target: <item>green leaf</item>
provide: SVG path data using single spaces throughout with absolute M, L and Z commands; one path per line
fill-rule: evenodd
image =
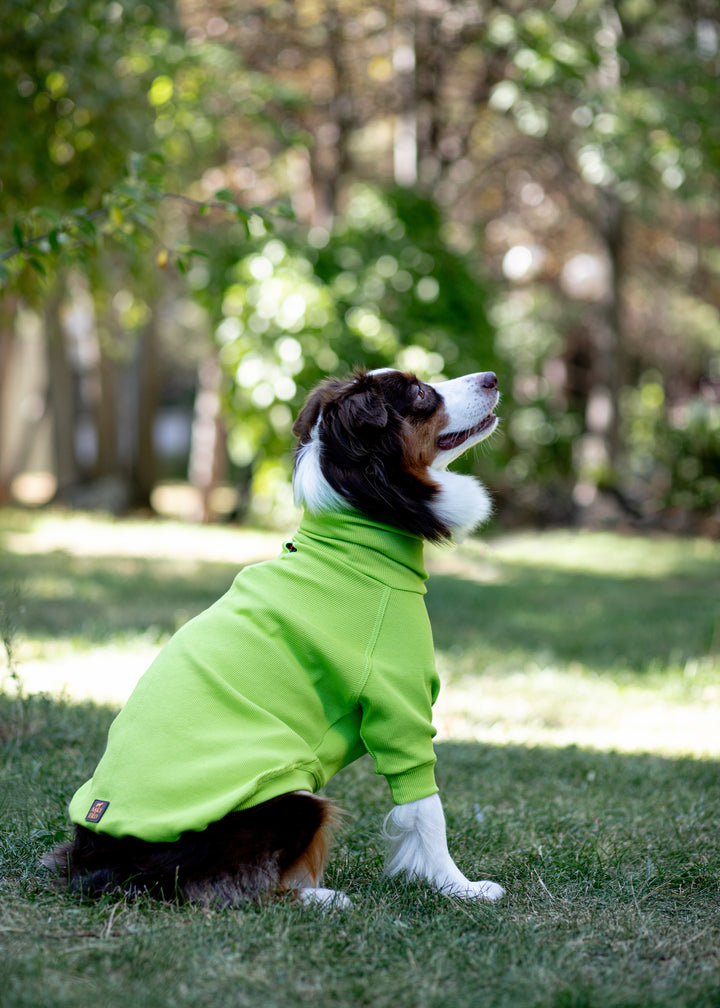
M 144 187 L 137 182 L 133 181 L 119 182 L 114 188 L 113 192 L 107 197 L 111 200 L 120 196 L 125 198 L 134 202 L 140 201 L 144 199 L 146 194 Z
M 251 236 L 248 213 L 238 206 L 236 209 L 236 217 L 238 221 L 242 226 L 246 238 L 250 238 Z
M 97 235 L 97 228 L 94 222 L 86 218 L 78 218 L 77 223 L 77 227 L 80 232 L 88 238 L 94 240 Z
M 34 217 L 48 220 L 50 223 L 57 224 L 60 220 L 60 215 L 57 211 L 44 207 L 33 207 L 32 212 Z
M 30 256 L 27 260 L 30 266 L 34 269 L 43 277 L 47 277 L 47 271 L 44 264 L 41 259 L 36 256 Z
M 273 212 L 287 219 L 294 220 L 296 219 L 295 211 L 289 202 L 280 202 L 272 208 Z

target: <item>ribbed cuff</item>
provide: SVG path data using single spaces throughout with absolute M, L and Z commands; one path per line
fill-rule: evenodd
M 426 797 L 439 791 L 435 779 L 434 770 L 435 762 L 429 763 L 398 774 L 386 775 L 394 804 L 403 804 Z

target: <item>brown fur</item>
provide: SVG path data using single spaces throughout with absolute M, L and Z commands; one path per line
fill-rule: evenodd
M 431 506 L 440 488 L 427 468 L 438 452 L 437 437 L 447 420 L 441 396 L 429 385 L 421 382 L 411 372 L 358 372 L 349 380 L 330 379 L 320 385 L 309 397 L 294 425 L 293 432 L 299 439 L 298 452 L 311 440 L 316 423 L 320 418 L 321 470 L 326 482 L 357 510 L 377 521 L 401 527 L 430 541 L 450 539 L 451 531 Z
M 133 837 L 115 837 L 77 825 L 73 839 L 46 855 L 42 863 L 60 872 L 69 888 L 90 896 L 116 890 L 152 893 L 166 899 L 177 898 L 234 905 L 272 893 L 319 886 L 337 813 L 329 801 L 306 792 L 293 792 L 246 810 L 233 812 L 201 831 L 186 831 L 176 841 L 150 842 Z M 319 443 L 319 468 L 326 484 L 348 504 L 374 520 L 396 526 L 430 541 L 446 540 L 453 534 L 447 514 L 434 506 L 442 489 L 429 468 L 442 447 L 441 433 L 449 421 L 442 394 L 410 373 L 396 371 L 358 372 L 347 380 L 329 379 L 312 392 L 292 428 L 299 441 L 297 459 L 301 459 L 304 450 Z M 484 388 L 498 388 L 494 374 L 480 375 Z M 470 432 L 457 432 L 458 445 Z
M 279 891 L 292 891 L 305 886 L 315 887 L 321 880 L 338 812 L 329 800 L 304 792 L 293 792 L 244 811 L 234 812 L 200 832 L 186 831 L 175 842 L 153 843 L 130 837 L 117 838 L 93 832 L 78 825 L 73 839 L 45 855 L 42 864 L 61 872 L 69 889 L 91 897 L 110 891 L 147 892 L 164 899 L 186 899 L 194 902 L 234 905 Z
M 431 486 L 435 485 L 427 470 L 438 454 L 437 439 L 447 422 L 447 414 L 444 407 L 435 411 L 432 415 L 415 420 L 411 417 L 407 419 L 403 435 L 403 459 L 406 470 L 419 480 Z

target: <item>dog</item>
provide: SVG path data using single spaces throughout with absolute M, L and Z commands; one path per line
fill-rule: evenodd
M 162 898 L 235 905 L 281 893 L 327 908 L 351 905 L 346 894 L 320 886 L 339 811 L 318 792 L 332 775 L 367 752 L 389 785 L 393 803 L 381 828 L 386 847 L 385 874 L 425 881 L 440 892 L 464 899 L 497 900 L 505 890 L 493 881 L 469 881 L 449 855 L 443 809 L 434 776 L 432 707 L 439 688 L 425 603 L 423 543 L 460 540 L 488 517 L 491 507 L 486 489 L 471 476 L 447 471 L 450 462 L 491 434 L 497 425 L 498 382 L 494 372 L 483 372 L 433 384 L 396 369 L 380 369 L 324 381 L 309 396 L 292 429 L 297 438 L 293 476 L 295 500 L 305 513 L 295 537 L 277 558 L 243 568 L 224 597 L 179 630 L 158 655 L 111 726 L 107 746 L 92 778 L 77 791 L 69 806 L 75 836 L 43 857 L 43 863 L 61 876 L 58 882 L 89 897 L 116 890 L 150 892 Z

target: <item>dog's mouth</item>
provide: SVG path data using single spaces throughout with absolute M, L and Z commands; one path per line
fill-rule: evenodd
M 438 437 L 436 443 L 439 450 L 443 451 L 455 449 L 467 441 L 478 436 L 490 431 L 498 420 L 494 413 L 490 413 L 478 424 L 471 428 L 463 431 L 445 433 Z

